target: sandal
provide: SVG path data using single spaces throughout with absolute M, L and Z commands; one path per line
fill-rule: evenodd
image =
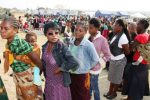
M 117 94 L 113 95 L 110 95 L 106 97 L 107 99 L 111 100 L 117 97 Z

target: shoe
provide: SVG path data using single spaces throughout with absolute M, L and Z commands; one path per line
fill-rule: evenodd
M 117 94 L 113 95 L 110 95 L 106 97 L 107 99 L 111 100 L 117 97 Z
M 102 96 L 107 97 L 110 95 L 109 91 L 108 93 L 106 93 Z

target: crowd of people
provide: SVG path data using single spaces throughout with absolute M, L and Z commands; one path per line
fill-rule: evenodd
M 68 23 L 72 23 L 68 26 L 71 27 L 69 26 L 74 26 L 77 21 L 78 19 L 78 21 L 81 20 L 85 20 L 85 19 L 87 20 L 91 17 L 87 16 L 75 16 L 71 15 L 73 16 L 69 15 L 48 15 L 50 16 L 42 15 L 36 15 L 32 16 L 26 15 L 26 20 L 23 24 L 23 21 L 20 15 L 19 18 L 18 18 L 20 22 L 20 26 L 22 26 L 22 28 L 26 30 L 26 29 L 30 29 L 31 31 L 31 29 L 43 31 L 44 25 L 49 22 L 52 21 L 55 23 L 56 23 L 63 28 L 62 31 L 63 32 L 65 31 L 64 27 L 69 25 L 68 24 Z
M 135 23 L 132 22 L 128 23 L 121 19 L 111 18 L 107 18 L 101 17 L 97 18 L 70 16 L 72 17 L 67 18 L 67 16 L 62 17 L 58 16 L 51 16 L 46 18 L 43 16 L 35 16 L 35 19 L 31 20 L 28 20 L 29 22 L 25 22 L 25 25 L 22 25 L 21 17 L 19 17 L 19 21 L 10 16 L 3 19 L 0 26 L 1 38 L 7 40 L 6 47 L 4 54 L 4 73 L 8 72 L 10 66 L 13 71 L 14 82 L 16 86 L 16 90 L 17 100 L 90 100 L 94 93 L 94 100 L 100 100 L 100 96 L 103 95 L 106 99 L 111 100 L 117 97 L 117 91 L 121 91 L 123 95 L 127 95 L 129 97 L 125 100 L 142 100 L 144 96 L 149 96 L 148 69 L 148 65 L 150 62 L 149 53 L 150 55 L 150 49 L 149 45 L 150 41 L 150 37 L 147 31 L 149 24 L 144 18 Z M 99 76 L 102 69 L 101 60 L 99 59 L 103 59 L 106 63 L 106 67 L 108 68 L 108 80 L 110 83 L 108 90 L 105 94 L 100 94 L 101 89 L 99 87 Z M 47 39 L 43 45 L 41 50 L 37 43 L 37 35 L 27 28 L 32 25 L 34 29 L 41 29 Z M 19 28 L 28 29 L 26 36 L 25 40 L 20 38 L 17 34 Z M 45 79 L 45 83 L 44 92 L 42 92 L 41 82 L 41 78 L 40 76 L 43 72 Z M 3 96 L 3 100 L 8 100 L 7 94 L 5 89 L 6 96 L 0 94 L 0 100 Z M 64 37 L 63 42 L 59 35 L 60 34 Z M 30 21 L 30 25 L 27 25 Z

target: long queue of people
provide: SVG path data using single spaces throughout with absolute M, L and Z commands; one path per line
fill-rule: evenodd
M 100 58 L 109 63 L 108 79 L 110 83 L 108 90 L 103 96 L 111 100 L 117 97 L 117 91 L 119 90 L 119 86 L 122 85 L 122 95 L 128 95 L 128 98 L 125 100 L 142 100 L 144 95 L 149 96 L 148 69 L 148 65 L 150 61 L 148 56 L 150 48 L 149 49 L 150 36 L 146 33 L 146 29 L 149 27 L 149 23 L 145 19 L 140 20 L 137 24 L 131 22 L 127 27 L 122 19 L 116 19 L 113 25 L 111 30 L 108 30 L 108 26 L 103 23 L 103 29 L 102 33 L 100 28 L 101 24 L 97 18 L 90 19 L 88 23 L 81 20 L 77 22 L 74 28 L 74 34 L 64 34 L 65 38 L 66 36 L 68 41 L 62 42 L 59 36 L 61 33 L 60 25 L 56 23 L 51 21 L 45 24 L 43 29 L 44 34 L 47 39 L 43 45 L 41 51 L 37 43 L 37 38 L 36 34 L 32 32 L 28 32 L 26 35 L 25 40 L 20 38 L 17 34 L 19 26 L 18 22 L 19 21 L 12 17 L 7 17 L 2 20 L 0 27 L 1 37 L 7 40 L 6 47 L 4 54 L 4 71 L 6 74 L 11 66 L 13 72 L 13 76 L 16 87 L 16 94 L 18 100 L 89 100 L 92 98 L 92 94 L 94 94 L 94 100 L 100 100 L 99 76 L 102 69 Z M 45 84 L 44 93 L 42 93 L 41 81 L 40 76 L 43 73 L 45 77 Z M 90 37 L 86 38 L 87 31 L 90 35 Z M 7 95 L 5 95 L 5 99 L 8 99 Z M 0 98 L 2 97 L 0 93 Z M 109 25 L 112 23 L 108 23 Z

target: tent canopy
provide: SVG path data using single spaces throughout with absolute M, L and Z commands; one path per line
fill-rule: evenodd
M 136 13 L 129 16 L 132 16 L 130 17 L 139 18 L 148 18 L 146 16 L 140 13 Z
M 128 16 L 130 15 L 126 12 L 117 12 L 115 13 L 119 16 Z
M 104 16 L 113 16 L 111 15 L 120 16 L 128 16 L 130 15 L 126 12 L 115 12 L 103 11 L 99 11 L 99 10 L 95 12 L 95 17 Z
M 95 17 L 97 17 L 101 16 L 101 14 L 99 10 L 95 12 Z
M 95 17 L 104 16 L 109 16 L 113 15 L 111 12 L 107 11 L 99 11 L 99 10 L 95 12 Z

